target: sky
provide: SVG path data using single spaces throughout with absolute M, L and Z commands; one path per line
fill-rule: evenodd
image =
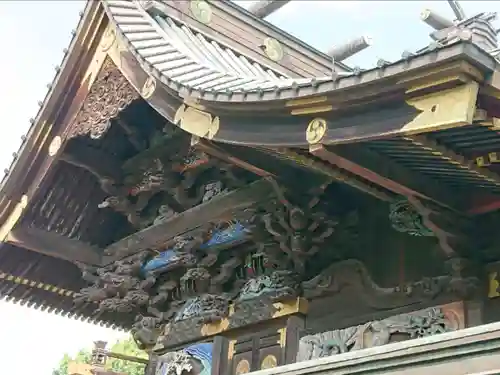
M 0 60 L 0 96 L 0 169 L 8 168 L 12 160 L 12 153 L 18 150 L 22 136 L 27 132 L 30 118 L 35 117 L 38 109 L 38 102 L 42 101 L 55 73 L 54 67 L 60 63 L 71 36 L 71 30 L 76 28 L 80 12 L 84 6 L 84 0 L 53 1 L 1 0 L 0 5 L 0 44 L 3 51 Z M 373 44 L 370 48 L 345 61 L 349 65 L 367 68 L 374 66 L 379 58 L 390 61 L 398 59 L 404 50 L 416 50 L 428 44 L 431 29 L 419 19 L 420 12 L 427 7 L 450 18 L 454 16 L 446 1 L 304 1 L 294 0 L 266 19 L 277 26 L 321 50 L 326 51 L 335 45 L 362 35 L 372 36 Z M 81 347 L 91 347 L 94 340 L 114 341 L 124 334 L 0 301 L 0 337 L 0 356 L 2 373 L 12 375 L 49 375 L 65 352 L 76 353 Z M 460 1 L 467 15 L 485 11 L 500 11 L 500 1 Z M 252 1 L 246 1 L 241 4 L 248 7 Z

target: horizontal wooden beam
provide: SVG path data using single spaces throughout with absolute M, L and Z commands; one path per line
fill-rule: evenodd
M 429 132 L 467 125 L 473 123 L 475 112 L 475 107 L 478 91 L 478 82 L 470 82 L 455 87 L 424 95 L 418 96 L 409 89 L 407 100 L 399 106 L 380 108 L 376 111 L 362 112 L 332 120 L 324 119 L 324 128 L 313 142 L 332 145 L 343 144 L 389 137 L 417 134 Z
M 46 231 L 32 227 L 24 227 L 20 226 L 9 232 L 5 238 L 4 242 L 29 250 L 53 257 L 65 260 L 74 263 L 82 263 L 90 265 L 100 265 L 101 259 L 98 248 L 93 247 L 80 241 L 63 236 L 53 232 Z
M 175 237 L 200 228 L 215 220 L 219 219 L 228 220 L 232 218 L 234 214 L 252 206 L 258 202 L 270 199 L 274 191 L 271 183 L 264 179 L 255 182 L 247 186 L 231 192 L 227 194 L 220 195 L 209 201 L 185 211 L 162 223 L 148 227 L 125 238 L 116 242 L 105 249 L 106 256 L 102 262 L 109 263 L 118 260 L 126 256 L 134 254 L 146 249 L 155 248 L 170 241 Z

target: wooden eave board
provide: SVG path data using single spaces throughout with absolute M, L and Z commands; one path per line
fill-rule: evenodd
M 154 88 L 145 98 L 152 106 L 170 120 L 174 120 L 171 107 L 163 108 L 169 101 L 164 98 L 175 92 L 187 102 L 208 110 L 211 116 L 218 116 L 217 109 L 222 108 L 221 112 L 228 113 L 232 105 L 237 116 L 251 116 L 262 106 L 271 117 L 273 113 L 283 115 L 284 109 L 289 108 L 291 116 L 296 106 L 295 102 L 323 97 L 332 110 L 339 110 L 355 103 L 360 106 L 364 97 L 373 104 L 377 95 L 384 100 L 391 95 L 399 95 L 412 87 L 410 82 L 413 76 L 420 77 L 429 71 L 440 71 L 444 65 L 468 63 L 483 74 L 493 71 L 497 64 L 491 56 L 469 42 L 459 42 L 437 49 L 425 51 L 420 54 L 380 67 L 343 77 L 320 77 L 304 79 L 275 79 L 271 71 L 261 67 L 264 75 L 240 74 L 235 67 L 221 61 L 207 64 L 194 55 L 209 53 L 209 48 L 203 41 L 197 44 L 195 53 L 188 41 L 194 33 L 187 27 L 181 28 L 173 21 L 162 26 L 138 5 L 119 5 L 123 1 L 107 1 L 106 9 L 118 32 L 119 38 L 140 64 L 128 70 L 140 69 L 153 80 Z M 227 125 L 222 115 L 218 118 L 220 135 L 227 129 L 226 136 L 213 137 L 215 141 L 251 145 L 270 145 L 265 142 L 267 135 L 248 143 L 233 139 L 239 130 L 238 124 Z M 169 60 L 174 55 L 190 68 L 186 70 L 160 68 L 163 61 Z M 236 56 L 230 49 L 219 47 L 219 53 L 226 56 Z M 130 25 L 141 25 L 148 31 L 134 32 Z M 145 78 L 131 83 L 138 88 L 146 85 Z M 131 81 L 140 74 L 124 71 Z M 151 48 L 164 52 L 152 55 Z M 121 13 L 125 8 L 128 12 L 125 20 Z M 298 146 L 297 142 L 290 141 L 289 146 Z M 292 130 L 283 128 L 283 133 Z
M 103 324 L 117 328 L 130 328 L 134 321 L 135 316 L 125 314 L 109 313 L 97 314 L 97 304 L 84 304 L 77 307 L 73 301 L 74 296 L 85 285 L 81 277 L 81 272 L 75 265 L 68 262 L 4 243 L 0 248 L 0 295 L 8 300 L 33 308 L 71 318 L 83 320 L 96 324 Z M 55 268 L 59 271 L 54 273 Z
M 0 196 L 7 196 L 8 199 L 2 199 L 1 207 L 6 204 L 12 206 L 10 199 L 17 203 L 22 194 L 33 195 L 42 177 L 50 167 L 51 163 L 56 160 L 48 155 L 47 149 L 55 134 L 62 132 L 71 124 L 67 122 L 63 123 L 55 120 L 65 116 L 60 109 L 70 107 L 66 103 L 75 99 L 67 96 L 76 83 L 74 79 L 88 68 L 79 63 L 89 47 L 93 42 L 97 28 L 104 20 L 103 10 L 98 2 L 88 1 L 79 23 L 59 68 L 41 105 L 38 113 L 32 121 L 32 124 L 13 162 L 3 180 L 0 189 Z

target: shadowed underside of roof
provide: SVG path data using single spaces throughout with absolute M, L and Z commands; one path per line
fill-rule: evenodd
M 108 313 L 100 314 L 96 312 L 97 305 L 89 304 L 76 305 L 73 300 L 77 293 L 86 286 L 81 276 L 81 270 L 75 265 L 66 261 L 7 244 L 2 244 L 0 248 L 0 298 L 32 308 L 91 323 L 103 325 L 114 328 L 130 328 L 133 322 L 132 318 L 125 314 Z

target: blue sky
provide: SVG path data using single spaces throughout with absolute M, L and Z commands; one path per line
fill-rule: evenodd
M 3 51 L 0 61 L 0 70 L 3 74 L 0 85 L 0 117 L 1 121 L 0 154 L 1 169 L 8 168 L 12 159 L 12 153 L 18 150 L 21 136 L 27 132 L 30 118 L 36 115 L 38 108 L 37 102 L 43 99 L 55 72 L 53 67 L 60 63 L 63 56 L 63 50 L 70 41 L 70 31 L 76 27 L 79 12 L 85 6 L 83 1 L 5 1 L 0 1 L 0 44 Z M 370 35 L 374 41 L 373 46 L 345 62 L 363 67 L 373 66 L 379 58 L 391 61 L 399 58 L 403 50 L 416 50 L 428 43 L 430 28 L 419 20 L 420 11 L 428 7 L 452 18 L 453 14 L 445 1 L 301 1 L 294 0 L 267 20 L 320 49 L 326 51 L 334 45 L 360 35 Z M 3 373 L 13 375 L 49 375 L 64 352 L 76 352 L 79 348 L 91 345 L 93 340 L 102 339 L 111 341 L 121 335 L 101 328 L 13 305 L 0 301 L 0 335 L 3 339 L 0 348 Z M 461 1 L 462 6 L 468 15 L 483 11 L 500 11 L 500 3 L 493 1 Z M 244 6 L 251 5 L 249 0 Z

